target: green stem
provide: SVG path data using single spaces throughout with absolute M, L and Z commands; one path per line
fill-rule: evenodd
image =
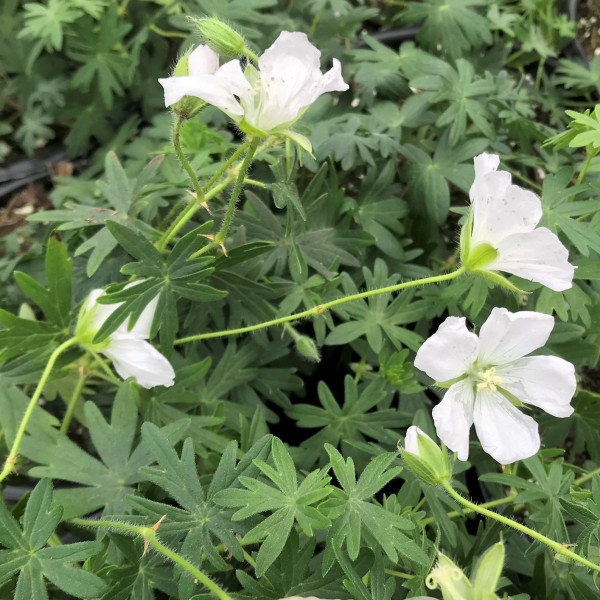
M 494 507 L 512 503 L 519 494 L 515 493 L 502 498 L 494 500 L 489 502 L 483 503 L 478 506 L 481 508 L 492 508 Z M 464 516 L 475 511 L 466 508 L 459 511 L 451 511 L 446 514 L 450 518 L 456 518 Z M 418 522 L 423 525 L 428 525 L 435 522 L 435 518 L 431 517 Z
M 194 189 L 195 197 L 195 202 L 190 204 L 175 220 L 156 244 L 156 249 L 163 251 L 169 241 L 181 228 L 185 222 L 191 218 L 191 215 L 187 216 L 189 206 L 195 207 L 196 211 L 205 200 L 204 193 L 196 176 L 191 166 L 187 160 L 182 150 L 180 141 L 181 131 L 181 127 L 185 119 L 182 115 L 178 114 L 175 119 L 172 134 L 172 142 L 175 153 L 179 161 L 191 180 Z M 180 221 L 184 218 L 184 214 L 187 218 L 181 225 Z
M 203 187 L 203 191 L 207 191 L 222 175 L 241 155 L 242 153 L 246 151 L 250 144 L 250 141 L 245 141 L 221 166 L 211 178 L 207 182 Z
M 162 37 L 171 38 L 182 38 L 184 39 L 188 37 L 188 34 L 176 31 L 168 31 L 164 30 L 153 24 L 148 25 L 148 29 L 156 33 Z
M 442 485 L 448 494 L 455 500 L 467 508 L 497 521 L 525 534 L 534 539 L 544 544 L 556 552 L 587 567 L 596 571 L 600 572 L 600 566 L 588 560 L 568 549 L 564 545 L 549 538 L 530 528 L 504 516 L 477 505 L 464 498 L 452 488 L 449 483 L 443 483 Z
M 60 433 L 66 434 L 70 425 L 76 406 L 84 387 L 87 376 L 86 371 L 87 366 L 81 365 L 80 370 L 79 377 L 67 406 L 67 407 L 60 429 Z
M 175 552 L 163 545 L 156 537 L 156 530 L 149 527 L 142 527 L 115 522 L 98 520 L 99 521 L 93 521 L 75 518 L 70 520 L 71 523 L 77 525 L 85 527 L 95 527 L 111 529 L 139 535 L 145 539 L 155 550 L 189 573 L 199 582 L 212 592 L 216 596 L 221 600 L 233 600 L 230 596 L 207 576 L 185 559 Z
M 339 298 L 316 306 L 310 309 L 290 315 L 263 322 L 255 325 L 228 330 L 198 334 L 175 340 L 174 344 L 179 344 L 206 339 L 243 334 L 270 327 L 298 320 L 315 315 L 321 314 L 328 309 L 353 301 L 383 294 L 392 293 L 406 289 L 455 279 L 467 271 L 466 267 L 462 266 L 455 271 L 441 275 L 433 276 L 421 279 L 409 281 L 394 285 L 367 291 Z
M 594 154 L 588 151 L 586 151 L 586 158 L 576 181 L 575 185 L 579 185 L 583 179 L 586 173 L 591 161 L 594 156 Z
M 20 445 L 24 436 L 26 429 L 33 412 L 42 393 L 43 389 L 60 354 L 70 347 L 78 343 L 77 338 L 71 338 L 58 346 L 51 354 L 40 379 L 26 409 L 18 429 L 14 440 L 3 468 L 0 474 L 0 482 L 2 482 L 12 471 L 16 462 Z
M 247 173 L 249 169 L 252 160 L 259 144 L 260 138 L 256 138 L 251 140 L 243 162 L 240 168 L 226 213 L 221 227 L 214 240 L 215 244 L 220 244 L 224 241 L 230 226 L 238 199 Z
M 94 352 L 95 351 L 87 350 L 93 357 L 95 361 L 101 368 L 105 373 L 109 381 L 119 386 L 121 382 L 114 374 L 106 362 L 100 357 L 98 353 Z
M 386 574 L 391 575 L 395 577 L 406 579 L 410 579 L 414 578 L 414 575 L 394 570 L 388 569 L 384 569 L 384 570 Z
M 579 477 L 579 478 L 575 479 L 574 484 L 579 485 L 580 487 L 581 484 L 586 482 L 591 479 L 596 475 L 600 475 L 600 468 L 598 468 L 592 471 L 591 471 L 586 474 Z

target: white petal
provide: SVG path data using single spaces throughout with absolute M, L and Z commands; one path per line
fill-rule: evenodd
M 230 93 L 242 98 L 248 95 L 252 91 L 252 87 L 242 71 L 240 61 L 236 59 L 228 62 L 221 66 L 215 74 L 215 78 L 218 83 L 218 85 L 228 90 Z
M 540 199 L 533 193 L 515 185 L 509 185 L 502 195 L 489 196 L 485 204 L 477 204 L 477 210 L 473 218 L 472 246 L 482 242 L 490 243 L 495 249 L 506 236 L 516 233 L 528 232 L 533 230 L 542 217 L 542 207 Z M 502 171 L 494 174 L 499 176 Z
M 110 344 L 101 352 L 112 360 L 116 371 L 121 378 L 136 377 L 137 383 L 146 388 L 150 388 L 160 385 L 168 387 L 173 386 L 175 374 L 170 362 L 148 342 L 128 336 L 113 335 L 110 339 Z
M 151 301 L 144 309 L 132 329 L 128 332 L 128 323 L 129 319 L 127 319 L 119 326 L 115 332 L 116 335 L 127 335 L 127 336 L 139 339 L 148 339 L 150 336 L 150 330 L 158 302 L 158 296 L 155 296 Z
M 528 280 L 538 282 L 555 291 L 562 291 L 572 287 L 574 268 L 568 261 L 568 251 L 556 235 L 546 228 L 539 228 L 531 232 L 512 234 L 501 240 L 497 247 L 498 255 L 496 259 L 486 267 L 486 270 L 508 272 Z
M 188 75 L 193 76 L 208 74 L 214 74 L 219 67 L 219 55 L 206 45 L 199 45 L 188 55 Z
M 320 73 L 320 51 L 309 42 L 305 33 L 283 31 L 273 45 L 259 58 L 260 82 L 261 88 L 260 111 L 252 115 L 247 114 L 247 121 L 264 131 L 288 125 L 298 118 L 301 110 L 314 102 L 321 94 L 331 91 L 345 91 L 348 87 L 341 75 L 341 66 L 338 60 L 334 60 L 332 69 L 325 74 Z
M 473 405 L 474 399 L 473 384 L 468 378 L 452 385 L 446 393 L 441 402 L 433 408 L 432 414 L 438 437 L 447 447 L 456 452 L 459 460 L 467 460 L 469 452 L 469 431 L 473 421 Z
M 540 441 L 537 423 L 530 417 L 522 413 L 498 392 L 493 392 L 487 388 L 478 392 L 475 402 L 474 417 L 475 428 L 483 449 L 501 464 L 509 464 L 527 458 L 536 454 L 540 447 Z
M 489 173 L 496 171 L 500 163 L 500 156 L 493 154 L 483 153 L 473 158 L 474 164 L 475 176 L 476 180 L 483 177 Z
M 418 437 L 422 436 L 430 440 L 435 444 L 434 440 L 424 432 L 420 428 L 416 426 L 410 426 L 407 430 L 404 442 L 404 449 L 410 453 L 419 456 L 418 443 Z
M 468 331 L 465 317 L 448 317 L 440 326 L 435 334 L 426 340 L 417 353 L 414 364 L 418 368 L 437 381 L 441 382 L 450 380 L 465 374 L 477 357 L 478 351 L 478 337 L 473 333 Z
M 576 382 L 574 365 L 563 359 L 553 356 L 535 356 L 522 358 L 496 371 L 496 375 L 502 378 L 502 382 L 498 384 L 524 403 L 533 405 L 556 417 L 569 417 L 573 412 L 570 402 L 576 390 Z
M 242 115 L 243 111 L 240 105 L 234 97 L 234 92 L 225 87 L 217 78 L 218 71 L 215 75 L 203 75 L 165 78 L 157 80 L 164 87 L 165 106 L 170 106 L 178 101 L 185 96 L 192 96 L 197 97 L 211 104 L 232 115 Z
M 93 330 L 99 330 L 104 323 L 110 316 L 122 303 L 108 304 L 97 304 L 97 299 L 105 293 L 103 289 L 94 289 L 90 293 L 86 302 L 86 311 L 91 309 L 96 306 L 90 321 L 90 325 Z
M 550 315 L 532 311 L 523 311 L 516 313 L 511 313 L 507 309 L 495 307 L 479 331 L 479 350 L 478 363 L 483 367 L 501 365 L 512 362 L 541 347 L 545 344 L 554 326 L 554 318 Z

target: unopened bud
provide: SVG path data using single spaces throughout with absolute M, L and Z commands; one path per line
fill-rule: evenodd
M 204 43 L 221 56 L 225 58 L 234 58 L 247 53 L 245 42 L 242 36 L 226 24 L 215 18 L 208 18 L 196 19 L 192 18 L 191 21 L 193 22 L 200 34 Z
M 447 451 L 442 449 L 425 433 L 416 426 L 410 426 L 407 431 L 404 448 L 400 448 L 401 457 L 407 468 L 422 481 L 427 484 L 433 486 L 450 481 L 452 471 L 449 458 Z
M 210 73 L 215 71 L 218 67 L 218 57 L 209 55 L 213 52 L 205 46 L 188 49 L 177 62 L 172 74 L 173 77 L 184 77 L 198 73 Z M 170 107 L 172 111 L 186 119 L 188 119 L 198 113 L 207 103 L 199 98 L 192 96 L 185 96 Z M 195 60 L 195 69 L 190 69 L 190 54 Z
M 316 362 L 320 362 L 320 354 L 317 346 L 315 342 L 309 337 L 305 336 L 301 336 L 296 339 L 296 348 L 299 354 L 307 358 Z

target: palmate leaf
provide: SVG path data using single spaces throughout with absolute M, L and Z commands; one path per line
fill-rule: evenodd
M 48 540 L 61 521 L 62 507 L 53 501 L 52 487 L 50 480 L 44 479 L 38 483 L 29 498 L 20 524 L 10 513 L 4 502 L 0 503 L 0 543 L 7 550 L 0 550 L 0 587 L 18 572 L 18 577 L 14 596 L 14 600 L 48 600 L 47 581 L 72 596 L 79 598 L 97 597 L 107 589 L 105 582 L 94 574 L 73 565 L 86 559 L 101 551 L 102 545 L 96 542 L 82 542 L 51 547 L 45 547 Z
M 466 50 L 484 44 L 490 44 L 492 40 L 491 33 L 486 19 L 472 8 L 486 5 L 486 0 L 425 0 L 421 2 L 409 2 L 407 7 L 400 15 L 401 21 L 413 23 L 424 21 L 418 35 L 418 40 L 424 42 L 429 48 L 433 49 L 440 43 L 445 51 L 451 56 L 458 56 Z
M 289 411 L 289 416 L 296 420 L 297 428 L 320 428 L 319 432 L 302 442 L 302 452 L 297 456 L 304 466 L 309 468 L 323 453 L 323 444 L 327 443 L 337 447 L 343 442 L 365 442 L 367 437 L 378 441 L 387 436 L 393 445 L 398 437 L 396 433 L 390 433 L 390 429 L 400 428 L 410 423 L 410 418 L 390 406 L 392 396 L 385 389 L 385 380 L 377 379 L 359 389 L 352 376 L 347 375 L 344 380 L 344 400 L 343 405 L 338 404 L 333 394 L 324 382 L 319 382 L 317 390 L 321 407 L 305 404 L 294 404 Z
M 231 521 L 232 510 L 225 510 L 213 501 L 218 492 L 238 486 L 237 479 L 241 476 L 252 478 L 258 476 L 259 468 L 253 463 L 254 459 L 266 459 L 270 450 L 270 436 L 264 436 L 237 462 L 236 457 L 238 450 L 237 442 L 233 441 L 228 444 L 212 477 L 210 486 L 206 487 L 199 482 L 194 447 L 191 437 L 184 442 L 180 458 L 168 439 L 155 425 L 146 422 L 142 429 L 143 439 L 157 460 L 158 467 L 143 467 L 141 472 L 148 480 L 165 490 L 177 503 L 179 507 L 156 502 L 137 496 L 129 497 L 128 502 L 142 512 L 157 519 L 164 514 L 166 518 L 160 529 L 161 537 L 179 539 L 184 534 L 184 540 L 181 547 L 183 554 L 197 564 L 203 562 L 203 555 L 217 570 L 226 570 L 230 568 L 214 547 L 221 542 L 237 560 L 243 560 L 242 548 L 233 533 L 234 527 Z
M 108 513 L 122 514 L 127 508 L 123 498 L 133 492 L 136 484 L 144 480 L 139 468 L 153 463 L 153 455 L 143 442 L 134 449 L 134 443 L 138 422 L 135 383 L 123 382 L 114 400 L 110 425 L 93 402 L 86 402 L 84 411 L 92 442 L 98 453 L 99 459 L 92 456 L 56 429 L 48 429 L 24 438 L 21 447 L 21 453 L 38 464 L 30 470 L 29 474 L 35 477 L 50 477 L 76 483 L 80 486 L 56 492 L 55 496 L 64 508 L 65 516 L 69 518 L 83 515 L 102 508 Z M 189 421 L 175 421 L 162 429 L 172 441 L 178 441 L 183 436 L 189 425 Z
M 229 489 L 218 492 L 214 498 L 216 503 L 227 508 L 239 508 L 231 518 L 235 521 L 243 521 L 257 514 L 268 512 L 272 513 L 244 535 L 246 541 L 262 542 L 256 558 L 256 576 L 261 577 L 280 554 L 295 523 L 307 536 L 312 536 L 315 529 L 326 529 L 331 523 L 315 505 L 328 496 L 334 490 L 329 484 L 330 478 L 322 468 L 309 473 L 299 484 L 295 465 L 288 451 L 279 439 L 273 437 L 271 453 L 274 467 L 263 461 L 254 460 L 264 477 L 260 479 L 242 476 L 237 480 L 245 489 Z
M 372 500 L 374 495 L 402 471 L 400 466 L 391 466 L 398 457 L 396 452 L 381 454 L 371 461 L 357 480 L 352 457 L 345 460 L 335 448 L 327 444 L 325 448 L 330 457 L 331 467 L 340 486 L 320 507 L 331 519 L 333 524 L 328 534 L 327 543 L 323 564 L 324 574 L 331 567 L 340 551 L 345 547 L 348 556 L 353 560 L 357 559 L 361 547 L 380 548 L 390 560 L 396 563 L 402 558 L 407 561 L 425 566 L 429 564 L 429 556 L 405 532 L 417 533 L 414 523 L 409 519 L 387 510 Z
M 48 0 L 47 4 L 31 2 L 24 5 L 25 17 L 25 25 L 18 36 L 28 39 L 43 40 L 48 49 L 60 50 L 62 46 L 64 33 L 63 26 L 74 22 L 81 16 L 82 12 L 71 0 Z

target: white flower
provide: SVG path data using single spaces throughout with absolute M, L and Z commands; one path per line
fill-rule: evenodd
M 525 356 L 546 343 L 554 324 L 553 316 L 527 311 L 512 313 L 503 308 L 494 308 L 486 322 L 482 326 L 478 336 L 467 329 L 464 318 L 448 317 L 434 334 L 419 348 L 414 365 L 439 382 L 447 382 L 451 384 L 442 400 L 432 411 L 438 437 L 452 450 L 457 452 L 459 460 L 467 460 L 469 451 L 469 431 L 473 422 L 483 449 L 501 464 L 508 464 L 535 454 L 541 445 L 536 422 L 516 408 L 515 402 L 536 406 L 556 417 L 568 417 L 573 411 L 570 402 L 576 388 L 575 372 L 572 364 L 560 358 L 552 356 Z
M 484 153 L 474 158 L 475 178 L 470 190 L 470 197 L 472 208 L 472 227 L 469 246 L 462 262 L 469 268 L 469 259 L 473 260 L 475 249 L 482 244 L 491 246 L 497 253 L 472 270 L 493 272 L 504 271 L 544 285 L 555 291 L 564 291 L 572 286 L 574 268 L 568 261 L 568 252 L 557 236 L 545 227 L 535 228 L 542 216 L 542 206 L 539 198 L 533 193 L 511 183 L 511 173 L 496 170 L 499 164 L 499 156 Z
M 241 129 L 253 134 L 264 135 L 270 132 L 284 130 L 291 126 L 321 94 L 332 91 L 344 91 L 349 88 L 342 78 L 340 61 L 334 59 L 332 68 L 324 75 L 320 69 L 320 51 L 311 44 L 304 33 L 283 31 L 273 45 L 263 53 L 258 62 L 258 71 L 250 65 L 243 71 L 239 60 L 231 60 L 218 68 L 218 56 L 215 63 L 215 53 L 208 49 L 197 55 L 198 48 L 189 55 L 189 75 L 184 77 L 172 77 L 159 80 L 165 91 L 165 105 L 170 106 L 186 95 L 195 96 L 221 109 L 236 121 Z
M 152 320 L 158 303 L 158 297 L 155 297 L 145 308 L 132 329 L 127 331 L 128 320 L 123 323 L 109 336 L 107 345 L 101 344 L 97 350 L 112 360 L 116 371 L 121 378 L 135 377 L 138 383 L 145 388 L 150 388 L 160 385 L 168 387 L 173 385 L 175 374 L 170 362 L 148 342 Z M 97 299 L 105 293 L 102 289 L 95 289 L 90 294 L 86 303 L 83 319 L 93 311 L 86 324 L 89 331 L 97 332 L 106 320 L 122 303 L 107 305 L 97 303 Z

